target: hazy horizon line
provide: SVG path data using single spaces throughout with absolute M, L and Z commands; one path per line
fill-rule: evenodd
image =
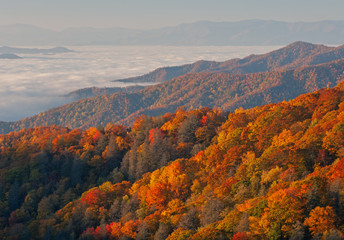
M 207 19 L 187 22 L 178 23 L 173 25 L 167 25 L 159 27 L 147 28 L 136 28 L 117 26 L 104 27 L 87 25 L 83 26 L 72 26 L 56 28 L 52 27 L 47 27 L 35 24 L 19 22 L 12 23 L 6 24 L 0 24 L 0 27 L 8 27 L 17 25 L 34 27 L 55 32 L 61 32 L 70 29 L 83 29 L 83 28 L 104 30 L 105 29 L 122 29 L 136 31 L 147 31 L 167 28 L 171 28 L 180 26 L 184 25 L 188 25 L 205 22 L 212 23 L 238 23 L 254 21 L 271 22 L 277 22 L 290 24 L 305 23 L 310 23 L 333 22 L 344 22 L 344 19 L 325 19 L 313 21 L 298 20 L 294 21 L 290 21 L 271 19 L 257 19 L 253 18 L 251 19 L 236 20 L 230 21 L 231 20 L 226 21 L 206 20 Z

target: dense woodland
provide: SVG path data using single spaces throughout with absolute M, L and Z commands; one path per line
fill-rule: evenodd
M 130 128 L 119 125 L 110 124 L 103 128 L 90 128 L 86 130 L 71 130 L 57 126 L 33 128 L 0 136 L 1 178 L 0 202 L 1 206 L 1 238 L 8 239 L 214 239 L 344 239 L 344 84 L 340 83 L 337 87 L 324 89 L 298 97 L 292 101 L 266 105 L 245 110 L 241 108 L 227 114 L 217 109 L 204 108 L 190 111 L 179 109 L 176 113 L 153 117 L 140 116 Z
M 221 111 L 204 108 L 188 112 L 180 108 L 176 114 L 167 114 L 163 116 L 154 118 L 142 116 L 135 123 L 131 129 L 120 125 L 109 124 L 104 128 L 90 128 L 86 130 L 71 130 L 57 126 L 33 128 L 0 136 L 0 222 L 1 226 L 0 238 L 17 239 L 44 238 L 47 226 L 52 224 L 50 219 L 56 211 L 81 196 L 83 192 L 107 182 L 106 184 L 119 182 L 126 180 L 134 182 L 147 172 L 156 170 L 179 158 L 188 158 L 210 145 L 211 140 L 216 134 L 216 130 L 225 120 L 225 116 Z M 162 129 L 166 128 L 172 128 L 168 131 Z

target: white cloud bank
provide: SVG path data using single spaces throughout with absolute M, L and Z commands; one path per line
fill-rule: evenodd
M 23 59 L 10 60 L 6 59 L 0 59 L 0 121 L 12 121 L 37 114 L 50 108 L 65 104 L 68 100 L 59 96 L 81 88 L 96 86 L 97 87 L 108 87 L 123 86 L 123 84 L 110 82 L 112 80 L 135 76 L 147 73 L 159 67 L 180 65 L 194 62 L 198 60 L 205 60 L 224 61 L 232 58 L 243 57 L 252 54 L 258 54 L 265 53 L 278 48 L 277 46 L 237 47 L 211 47 L 207 46 L 197 47 L 170 47 L 162 46 L 134 47 L 130 46 L 126 47 L 118 46 L 84 46 L 80 47 L 71 47 L 75 52 L 56 55 L 20 55 Z

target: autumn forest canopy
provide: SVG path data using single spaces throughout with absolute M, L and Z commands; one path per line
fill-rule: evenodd
M 344 239 L 344 81 L 344 68 L 343 59 L 332 59 L 342 49 L 313 45 L 306 45 L 301 48 L 284 49 L 285 57 L 274 53 L 253 59 L 261 64 L 272 63 L 278 58 L 284 69 L 260 71 L 248 73 L 210 72 L 188 73 L 136 92 L 111 94 L 82 100 L 13 124 L 23 129 L 0 135 L 0 239 L 167 239 L 172 240 L 195 239 Z M 47 126 L 35 126 L 37 122 L 44 124 L 48 118 L 61 120 Z M 127 101 L 128 105 L 116 106 L 123 100 Z M 129 124 L 125 126 L 120 124 L 121 120 Z

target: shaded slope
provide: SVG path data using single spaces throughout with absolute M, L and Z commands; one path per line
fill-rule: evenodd
M 6 122 L 0 121 L 0 134 L 7 133 L 13 131 L 12 127 L 11 126 L 12 122 Z
M 70 98 L 74 99 L 74 101 L 79 100 L 83 98 L 89 98 L 98 96 L 105 95 L 113 94 L 119 92 L 128 92 L 130 93 L 138 91 L 144 88 L 146 86 L 135 85 L 134 86 L 120 87 L 108 87 L 102 88 L 94 87 L 79 89 L 75 91 L 73 91 L 65 95 L 63 95 L 63 97 Z

